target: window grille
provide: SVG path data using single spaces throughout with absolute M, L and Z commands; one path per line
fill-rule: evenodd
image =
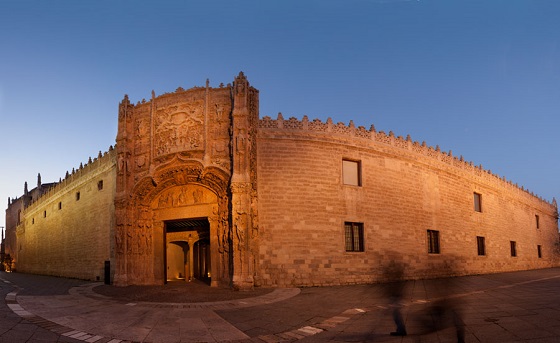
M 439 254 L 440 252 L 439 231 L 435 230 L 427 230 L 428 248 L 428 253 L 433 254 Z
M 363 223 L 359 223 L 345 222 L 345 250 L 348 252 L 364 252 Z

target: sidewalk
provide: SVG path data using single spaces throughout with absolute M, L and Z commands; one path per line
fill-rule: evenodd
M 390 301 L 386 295 L 386 285 L 364 285 L 291 289 L 262 289 L 248 293 L 213 288 L 200 284 L 173 284 L 162 286 L 119 288 L 76 280 L 21 274 L 0 273 L 0 295 L 6 299 L 0 303 L 0 342 L 112 342 L 313 342 L 457 342 L 456 328 L 450 316 L 451 310 L 458 313 L 464 326 L 466 342 L 560 342 L 560 269 L 541 270 L 443 279 L 406 282 L 402 304 L 402 314 L 407 326 L 408 336 L 398 337 L 388 335 L 395 330 Z

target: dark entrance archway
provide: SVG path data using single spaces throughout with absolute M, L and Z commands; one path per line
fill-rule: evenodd
M 165 222 L 165 259 L 166 281 L 182 280 L 191 281 L 194 279 L 200 280 L 210 284 L 211 280 L 210 225 L 207 218 L 190 218 L 188 219 L 174 220 Z

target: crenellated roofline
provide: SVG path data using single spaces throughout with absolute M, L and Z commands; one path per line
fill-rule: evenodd
M 64 179 L 60 178 L 59 182 L 52 186 L 37 199 L 26 206 L 25 211 L 31 211 L 49 201 L 52 196 L 57 196 L 66 189 L 73 186 L 101 167 L 105 165 L 107 160 L 112 160 L 116 163 L 116 150 L 111 145 L 108 151 L 102 153 L 101 150 L 96 158 L 89 157 L 88 162 L 84 164 L 81 162 L 78 168 L 73 168 L 71 172 L 67 171 Z

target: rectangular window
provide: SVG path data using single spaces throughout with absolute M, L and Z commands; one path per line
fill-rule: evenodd
M 474 210 L 477 212 L 482 212 L 481 194 L 475 192 L 474 195 Z
M 537 245 L 538 258 L 542 258 L 542 250 L 541 245 Z
M 98 185 L 97 183 L 98 189 L 99 191 L 103 189 L 103 180 L 98 181 Z
M 361 186 L 361 162 L 357 161 L 349 160 L 343 160 L 342 162 L 343 170 L 342 175 L 343 173 L 343 184 L 348 185 L 357 186 Z
M 43 214 L 43 217 L 46 218 L 47 216 L 47 211 L 45 210 Z
M 510 245 L 511 255 L 512 257 L 516 257 L 517 255 L 516 246 L 516 242 L 514 241 L 510 241 Z
M 77 192 L 76 195 L 76 201 L 80 200 L 80 192 Z
M 62 202 L 59 202 L 58 205 L 58 209 L 61 210 L 62 208 Z
M 348 252 L 364 252 L 364 240 L 363 227 L 363 223 L 345 222 L 345 250 Z
M 536 227 L 538 229 L 540 228 L 539 217 L 539 215 L 535 215 Z
M 477 236 L 477 245 L 478 255 L 480 256 L 484 256 L 486 255 L 485 250 L 485 238 L 480 236 Z
M 439 254 L 440 252 L 439 231 L 433 230 L 427 230 L 428 248 L 428 253 L 433 254 Z

